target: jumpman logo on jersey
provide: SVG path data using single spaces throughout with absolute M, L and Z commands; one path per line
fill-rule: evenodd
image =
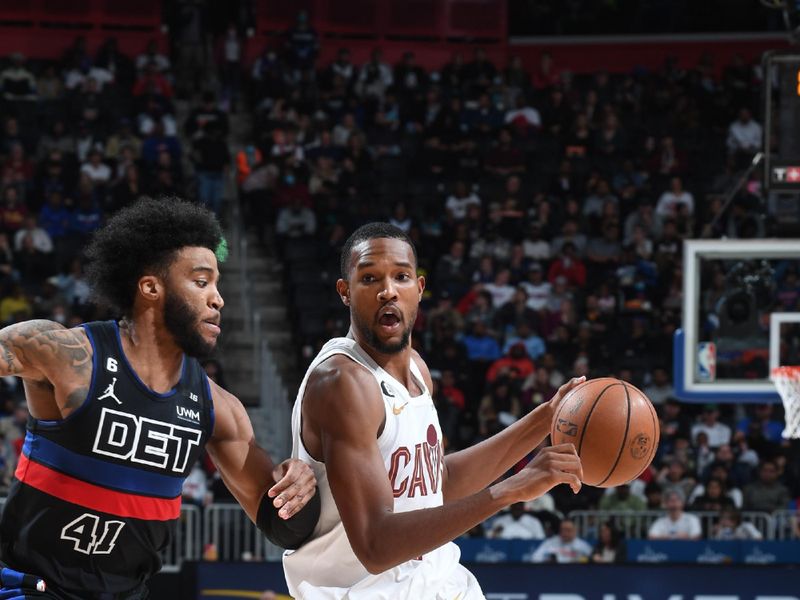
M 114 391 L 114 387 L 117 380 L 115 376 L 111 382 L 106 388 L 103 394 L 97 400 L 102 400 L 107 398 L 111 398 L 118 404 L 122 404 L 120 400 L 116 396 Z

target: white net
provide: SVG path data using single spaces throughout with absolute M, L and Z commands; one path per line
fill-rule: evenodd
M 782 434 L 784 438 L 800 438 L 800 366 L 784 366 L 775 368 L 771 371 L 771 378 L 775 385 L 782 399 L 785 415 L 785 427 Z

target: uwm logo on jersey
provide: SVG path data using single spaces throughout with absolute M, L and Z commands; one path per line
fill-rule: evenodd
M 443 469 L 443 453 L 441 444 L 432 425 L 428 429 L 427 441 L 417 443 L 412 450 L 405 446 L 401 446 L 394 450 L 391 457 L 389 477 L 395 499 L 406 495 L 410 498 L 435 494 L 439 491 Z
M 184 473 L 191 450 L 200 443 L 202 433 L 200 429 L 186 427 L 134 415 L 104 407 L 101 416 L 93 447 L 93 453 L 114 457 L 134 463 L 156 467 L 175 473 Z

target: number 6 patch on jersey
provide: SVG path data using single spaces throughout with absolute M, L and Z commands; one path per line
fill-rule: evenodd
M 101 525 L 101 519 L 96 515 L 89 513 L 85 513 L 64 526 L 61 532 L 61 539 L 73 541 L 74 545 L 74 550 L 86 554 L 110 554 L 125 523 L 117 520 L 103 520 Z

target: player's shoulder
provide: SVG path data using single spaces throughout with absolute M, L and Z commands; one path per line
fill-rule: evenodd
M 366 391 L 377 385 L 373 376 L 364 366 L 343 354 L 335 354 L 320 363 L 310 372 L 305 395 L 336 390 L 341 391 L 352 389 Z
M 335 354 L 317 365 L 309 375 L 303 399 L 304 406 L 315 412 L 323 412 L 334 407 L 339 415 L 351 409 L 360 411 L 369 406 L 382 406 L 381 394 L 376 379 L 366 367 L 344 355 Z

